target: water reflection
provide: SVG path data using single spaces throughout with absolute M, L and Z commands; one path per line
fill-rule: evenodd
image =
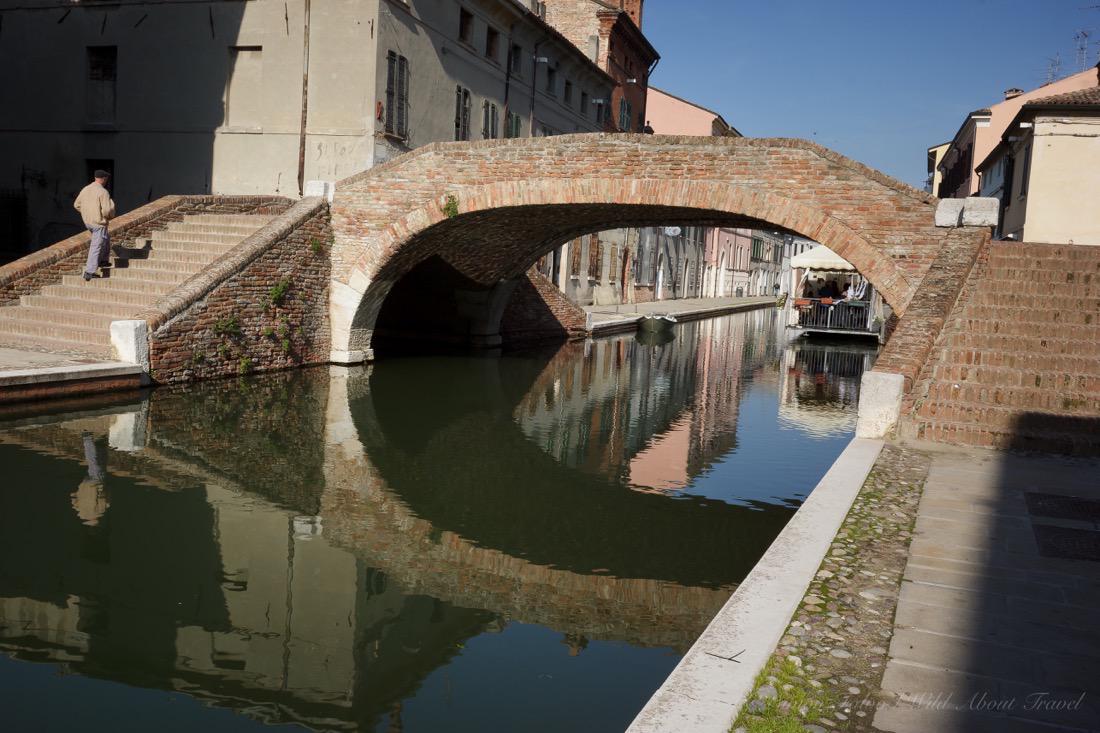
M 789 349 L 777 339 L 770 312 L 683 325 L 674 341 L 641 343 L 629 336 L 492 360 L 459 357 L 394 360 L 361 370 L 317 370 L 159 390 L 143 403 L 111 408 L 90 403 L 79 413 L 10 420 L 0 431 L 0 457 L 8 476 L 0 493 L 0 648 L 19 660 L 59 663 L 77 675 L 172 692 L 242 712 L 234 724 L 295 723 L 320 730 L 611 729 L 624 727 L 757 559 L 846 439 L 847 421 L 829 436 L 810 428 L 820 445 L 780 481 L 760 457 L 790 452 L 774 410 L 851 413 L 851 386 L 836 385 L 837 369 L 825 370 L 825 389 L 804 394 L 802 375 L 789 387 L 791 364 L 812 375 L 809 345 Z M 208 725 L 209 710 L 177 704 L 171 714 L 185 726 Z M 9 723 L 42 722 L 43 709 L 9 704 Z M 134 688 L 111 687 L 97 696 L 119 707 L 133 702 Z M 73 727 L 89 711 L 70 704 L 67 727 Z M 764 440 L 769 451 L 738 449 Z M 22 673 L 4 665 L 0 677 Z

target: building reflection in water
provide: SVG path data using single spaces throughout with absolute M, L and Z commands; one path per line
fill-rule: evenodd
M 685 651 L 789 517 L 793 507 L 757 503 L 741 506 L 689 496 L 692 480 L 737 445 L 738 404 L 744 380 L 776 373 L 783 358 L 783 403 L 796 410 L 819 394 L 821 406 L 851 394 L 828 377 L 825 392 L 805 392 L 819 370 L 807 347 L 782 351 L 763 316 L 712 320 L 683 326 L 675 342 L 646 344 L 624 337 L 499 359 L 412 359 L 359 370 L 316 370 L 158 390 L 141 404 L 18 420 L 0 428 L 0 457 L 9 477 L 0 493 L 0 648 L 20 659 L 60 663 L 76 674 L 184 693 L 267 722 L 295 722 L 319 729 L 401 729 L 439 673 L 457 664 L 473 641 L 530 625 L 557 632 L 557 655 L 586 660 L 593 644 L 615 642 L 620 667 L 629 648 Z M 676 653 L 647 658 L 653 680 L 619 699 L 599 688 L 603 667 L 587 685 L 610 712 L 589 715 L 596 726 L 621 728 L 674 664 Z M 546 654 L 545 647 L 519 647 L 514 654 Z

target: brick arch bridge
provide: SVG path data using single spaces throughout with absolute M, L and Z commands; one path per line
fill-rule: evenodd
M 873 370 L 864 377 L 878 385 L 864 394 L 873 428 L 859 428 L 861 435 L 881 431 L 896 421 L 903 395 L 912 389 L 989 233 L 988 227 L 936 227 L 936 198 L 809 141 L 786 139 L 716 138 L 607 134 L 587 134 L 544 138 L 432 144 L 338 183 L 332 209 L 334 236 L 329 303 L 332 362 L 351 363 L 370 358 L 374 331 L 383 311 L 411 307 L 434 328 L 441 323 L 472 342 L 498 343 L 502 313 L 527 269 L 542 255 L 579 234 L 612 228 L 683 224 L 776 228 L 796 233 L 825 244 L 849 261 L 877 288 L 902 319 Z
M 339 183 L 332 210 L 336 239 L 330 309 L 335 353 L 367 351 L 379 313 L 394 285 L 427 262 L 432 277 L 450 274 L 449 286 L 464 291 L 457 300 L 469 335 L 492 338 L 511 288 L 538 257 L 577 235 L 602 229 L 684 223 L 776 228 L 795 232 L 825 244 L 858 267 L 901 315 L 950 233 L 934 226 L 934 198 L 811 142 L 782 139 L 709 138 L 600 134 L 432 145 Z

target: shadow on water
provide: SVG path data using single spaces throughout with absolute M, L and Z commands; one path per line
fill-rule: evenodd
M 76 714 L 90 729 L 111 727 L 110 710 L 127 707 L 135 727 L 209 728 L 212 712 L 190 703 L 163 708 L 163 690 L 247 714 L 222 720 L 227 729 L 245 729 L 255 722 L 295 723 L 318 729 L 617 729 L 625 726 L 785 523 L 813 482 L 816 463 L 795 481 L 752 466 L 766 453 L 783 462 L 804 431 L 778 427 L 786 349 L 762 314 L 684 325 L 669 343 L 640 343 L 628 336 L 488 359 L 465 356 L 395 359 L 360 370 L 308 370 L 156 390 L 146 401 L 73 403 L 58 415 L 26 414 L 0 427 L 0 457 L 9 478 L 0 492 L 0 648 L 16 659 L 62 664 L 71 676 L 40 678 L 12 660 L 0 660 L 0 682 L 22 680 L 28 701 L 9 710 L 9 722 L 66 730 Z M 831 443 L 815 436 L 810 454 L 820 463 L 839 451 L 848 433 L 839 428 Z M 82 697 L 75 686 L 88 679 L 127 682 Z M 69 712 L 32 702 L 61 696 L 74 702 Z M 802 372 L 817 374 L 817 361 L 799 356 Z

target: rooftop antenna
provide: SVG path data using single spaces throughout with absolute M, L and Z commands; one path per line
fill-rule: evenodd
M 1055 54 L 1055 56 L 1048 58 L 1048 64 L 1046 74 L 1046 79 L 1045 83 L 1049 84 L 1061 78 L 1062 66 L 1060 52 Z
M 1089 55 L 1088 53 L 1090 44 L 1089 40 L 1090 36 L 1090 31 L 1082 29 L 1075 33 L 1074 38 L 1076 46 L 1077 61 L 1078 71 L 1084 71 L 1088 65 Z

